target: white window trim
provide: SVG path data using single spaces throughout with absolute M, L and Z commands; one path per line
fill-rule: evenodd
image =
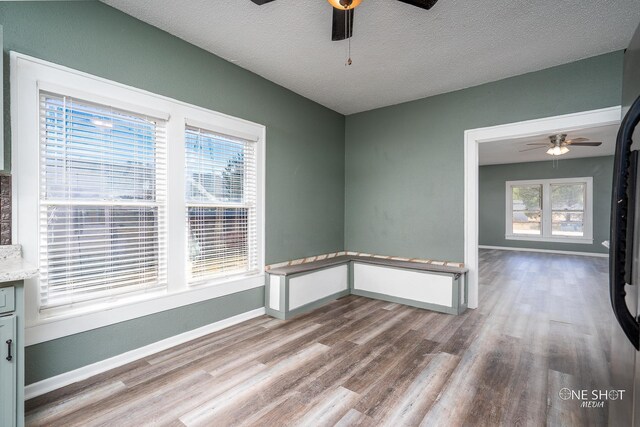
M 39 264 L 37 234 L 39 203 L 39 163 L 38 108 L 40 88 L 69 90 L 83 99 L 129 110 L 153 112 L 155 116 L 167 117 L 167 181 L 167 246 L 169 263 L 167 273 L 168 285 L 166 291 L 119 297 L 86 310 L 50 317 L 43 317 L 39 312 L 38 277 L 25 280 L 26 346 L 42 342 L 249 289 L 264 286 L 265 227 L 264 223 L 265 201 L 265 158 L 266 128 L 262 125 L 205 109 L 15 52 L 10 52 L 13 200 L 13 241 L 22 245 L 23 258 L 34 266 Z M 186 265 L 187 241 L 184 222 L 184 127 L 188 119 L 206 124 L 208 128 L 242 138 L 257 141 L 258 175 L 257 203 L 258 261 L 259 271 L 255 274 L 208 281 L 195 288 L 187 286 Z
M 505 184 L 505 239 L 510 240 L 552 242 L 564 243 L 587 244 L 593 244 L 593 177 L 576 177 L 574 178 L 546 179 L 507 181 Z M 552 236 L 551 231 L 552 227 L 551 220 L 551 197 L 550 186 L 553 184 L 568 184 L 570 183 L 586 183 L 585 205 L 584 216 L 584 237 L 576 237 Z M 512 185 L 522 186 L 531 185 L 542 185 L 542 235 L 538 236 L 515 234 L 513 233 L 512 210 Z

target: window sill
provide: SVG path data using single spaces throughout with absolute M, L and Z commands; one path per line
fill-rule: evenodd
M 520 235 L 505 235 L 505 240 L 530 241 L 558 243 L 583 244 L 593 244 L 593 238 L 582 238 L 560 237 L 543 237 Z
M 41 318 L 35 323 L 27 326 L 25 330 L 25 344 L 28 346 L 122 322 L 223 296 L 255 288 L 264 286 L 264 274 L 260 272 L 253 275 L 187 289 L 182 291 L 169 293 L 165 292 L 149 294 L 144 300 L 123 300 L 119 303 L 93 308 L 90 312 L 86 311 Z

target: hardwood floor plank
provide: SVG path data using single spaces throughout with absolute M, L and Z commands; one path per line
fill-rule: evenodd
M 548 334 L 549 340 L 549 347 L 548 352 L 550 369 L 572 375 L 576 375 L 578 370 L 578 359 L 576 347 L 574 341 L 576 333 L 571 324 L 553 320 L 551 320 Z
M 433 359 L 434 342 L 427 340 L 420 340 L 413 347 L 397 356 L 393 362 L 387 368 L 380 364 L 379 377 L 376 381 L 371 381 L 363 391 L 364 395 L 354 408 L 373 419 L 380 419 L 401 400 L 404 393 L 421 369 L 429 364 Z
M 148 363 L 152 365 L 181 357 L 190 357 L 192 352 L 204 349 L 218 348 L 228 344 L 234 344 L 263 331 L 260 327 L 270 320 L 266 315 L 261 317 L 239 324 L 215 333 L 209 334 L 205 336 L 155 354 L 145 359 Z
M 301 321 L 309 320 L 321 324 L 332 321 L 337 318 L 351 319 L 356 318 L 360 315 L 366 312 L 377 305 L 378 301 L 360 298 L 356 298 L 352 296 L 348 296 L 337 300 L 335 305 L 331 306 L 331 310 L 327 310 L 326 312 L 313 312 L 296 317 L 295 319 Z
M 52 403 L 40 407 L 38 411 L 33 411 L 27 414 L 25 418 L 25 423 L 34 426 L 45 426 L 52 422 L 57 418 L 63 417 L 71 413 L 75 412 L 88 405 L 95 404 L 115 394 L 126 390 L 126 386 L 120 381 L 114 382 L 106 382 L 94 388 L 85 391 L 80 395 L 71 395 Z
M 547 377 L 543 375 L 531 375 L 532 372 L 547 372 L 548 362 L 546 358 L 536 353 L 528 351 L 521 351 L 515 364 L 515 368 L 508 386 L 508 404 L 503 412 L 501 423 L 508 425 L 536 426 L 545 424 L 547 408 Z
M 476 397 L 470 404 L 468 413 L 464 424 L 471 425 L 478 423 L 478 420 L 482 420 L 482 424 L 489 426 L 502 425 L 504 417 L 504 413 L 509 407 L 510 400 L 513 396 L 509 387 L 512 382 L 512 377 L 516 375 L 516 367 L 520 350 L 520 340 L 506 335 L 498 335 L 494 344 L 481 355 L 479 368 L 474 372 L 477 376 L 476 381 L 477 386 Z
M 421 370 L 407 389 L 400 397 L 397 402 L 391 409 L 387 415 L 380 420 L 380 425 L 392 427 L 401 426 L 415 426 L 419 424 L 435 401 L 436 401 L 443 386 L 458 364 L 460 358 L 449 354 L 441 352 L 433 357 L 432 361 L 425 367 Z
M 349 320 L 344 323 L 342 327 L 336 329 L 331 333 L 326 335 L 319 341 L 327 345 L 332 345 L 337 342 L 350 339 L 352 337 L 357 336 L 357 332 L 362 328 L 369 326 L 377 322 L 383 321 L 393 315 L 387 311 L 384 311 L 379 308 L 373 308 L 366 314 L 360 317 L 354 317 L 348 318 Z
M 259 336 L 253 341 L 237 348 L 225 349 L 214 354 L 202 361 L 201 366 L 213 375 L 220 375 L 228 371 L 257 360 L 264 354 L 275 350 L 281 346 L 286 345 L 302 336 L 308 335 L 309 333 L 322 327 L 322 325 L 316 324 L 309 324 L 303 328 L 289 334 L 284 334 L 270 337 L 269 339 L 261 340 Z M 297 347 L 295 351 L 300 350 Z
M 294 354 L 287 360 L 281 362 L 271 367 L 270 371 L 264 371 L 258 374 L 230 389 L 213 399 L 186 413 L 180 419 L 186 426 L 202 426 L 211 425 L 214 421 L 226 425 L 230 425 L 229 414 L 229 408 L 235 404 L 251 397 L 260 392 L 260 388 L 265 388 L 277 381 L 283 375 L 301 368 L 304 364 L 308 363 L 309 358 L 313 358 L 324 352 L 328 351 L 330 348 L 324 345 L 317 343 Z
M 309 410 L 303 414 L 298 420 L 293 422 L 293 426 L 329 426 L 334 425 L 343 418 L 350 409 L 351 405 L 359 398 L 359 395 L 348 389 L 339 386 L 324 393 L 319 402 Z
M 146 360 L 141 359 L 122 366 L 94 376 L 43 395 L 36 397 L 25 402 L 25 409 L 26 415 L 32 412 L 36 412 L 41 411 L 49 406 L 54 406 L 61 402 L 71 399 L 82 399 L 84 394 L 91 394 L 97 388 L 102 388 L 106 383 L 121 381 L 121 376 L 127 375 L 131 372 L 150 366 Z
M 369 417 L 352 408 L 335 424 L 335 427 L 368 427 L 378 425 L 376 422 Z
M 380 382 L 384 378 L 384 374 L 390 370 L 405 356 L 410 358 L 417 352 L 421 358 L 425 358 L 429 354 L 437 347 L 437 343 L 427 340 L 423 340 L 416 331 L 409 330 L 405 333 L 394 340 L 391 345 L 385 348 L 370 362 L 353 372 L 349 378 L 343 384 L 343 386 L 357 393 L 363 393 Z M 366 413 L 367 412 L 361 409 L 361 412 Z
M 83 426 L 109 424 L 109 419 L 120 417 L 137 409 L 144 410 L 147 401 L 173 392 L 203 381 L 207 381 L 211 378 L 206 372 L 199 370 L 186 372 L 172 373 L 156 379 L 140 386 L 129 388 L 123 392 L 109 397 L 99 402 L 92 403 L 83 408 L 49 422 L 47 426 Z
M 499 334 L 489 329 L 484 329 L 478 337 L 462 355 L 461 359 L 456 369 L 445 384 L 438 399 L 422 421 L 420 425 L 424 426 L 441 425 L 449 422 L 453 425 L 462 425 L 474 404 L 477 393 L 482 384 L 481 379 L 484 374 L 485 360 L 487 354 L 497 347 Z
M 305 345 L 307 345 L 311 342 L 321 342 L 323 337 L 336 329 L 341 324 L 341 319 L 335 319 L 334 322 L 322 324 L 317 328 L 304 335 L 298 337 L 274 348 L 269 351 L 260 353 L 262 354 L 256 359 L 265 364 L 272 364 L 277 363 L 290 355 L 291 353 Z
M 410 325 L 404 321 L 414 310 L 408 307 L 404 307 L 395 311 L 391 311 L 391 316 L 372 324 L 371 327 L 363 327 L 359 333 L 349 335 L 346 339 L 360 345 L 364 344 L 383 333 L 394 325 L 401 324 L 405 324 L 408 329 Z
M 170 398 L 170 406 L 165 398 L 159 398 L 147 403 L 141 410 L 123 413 L 118 416 L 112 416 L 109 420 L 109 425 L 162 425 L 169 424 L 178 420 L 180 416 L 211 400 L 241 383 L 267 370 L 267 365 L 257 363 L 228 372 L 224 375 L 217 377 L 210 376 L 209 378 L 176 390 L 176 394 Z
M 265 425 L 267 414 L 272 410 L 282 413 L 281 407 L 287 402 L 298 403 L 288 411 L 288 421 L 292 419 L 303 410 L 313 404 L 317 399 L 318 395 L 324 392 L 327 388 L 317 387 L 315 379 L 324 372 L 333 369 L 355 345 L 349 342 L 341 342 L 313 359 L 309 359 L 306 364 L 299 369 L 280 376 L 272 386 L 261 388 L 242 401 L 238 401 L 234 406 L 226 411 L 225 417 L 235 425 Z

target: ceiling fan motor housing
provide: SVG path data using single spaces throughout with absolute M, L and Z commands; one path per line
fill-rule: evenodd
M 555 145 L 560 145 L 564 143 L 566 139 L 567 135 L 568 134 L 561 133 L 563 134 L 558 134 L 550 135 L 549 138 L 551 143 Z

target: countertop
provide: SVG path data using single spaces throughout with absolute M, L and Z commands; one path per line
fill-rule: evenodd
M 301 273 L 317 269 L 345 263 L 352 261 L 379 265 L 391 267 L 397 267 L 423 271 L 427 271 L 458 274 L 466 273 L 468 269 L 464 267 L 457 267 L 432 264 L 415 261 L 403 261 L 391 259 L 353 255 L 344 255 L 327 259 L 294 265 L 272 268 L 267 272 L 275 275 L 289 275 Z
M 23 280 L 35 276 L 38 272 L 38 268 L 24 261 L 21 255 L 21 245 L 7 245 L 5 246 L 0 246 L 0 283 L 5 282 Z

